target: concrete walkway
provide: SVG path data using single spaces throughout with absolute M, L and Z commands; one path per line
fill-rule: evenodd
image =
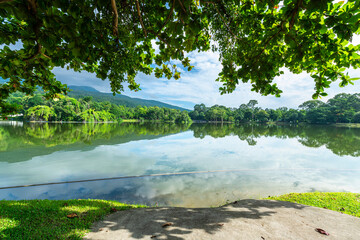
M 349 239 L 360 240 L 360 219 L 344 214 L 326 209 L 311 207 L 293 203 L 267 200 L 242 200 L 225 206 L 216 208 L 162 208 L 133 209 L 126 211 L 120 211 L 110 215 L 103 221 L 94 224 L 92 231 L 84 239 L 192 239 L 196 240 L 205 239 L 217 239 L 221 240 L 236 239 L 254 240 L 307 239 L 311 240 L 320 239 Z M 324 235 L 317 232 L 316 227 L 325 230 L 329 235 Z

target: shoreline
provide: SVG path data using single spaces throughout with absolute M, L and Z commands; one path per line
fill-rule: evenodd
M 233 124 L 237 125 L 248 124 L 253 125 L 251 124 L 260 125 L 275 125 L 279 126 L 288 125 L 311 125 L 320 126 L 318 125 L 324 126 L 341 127 L 356 128 L 360 128 L 360 123 L 334 123 L 322 124 L 318 124 L 303 122 L 296 123 L 284 122 L 244 122 L 238 123 L 226 121 L 220 122 L 222 121 L 207 121 L 209 122 L 203 121 L 194 120 L 190 123 L 199 124 L 214 124 L 218 125 L 227 124 Z M 33 123 L 50 123 L 61 124 L 65 123 L 80 124 L 97 123 L 95 124 L 114 123 L 144 123 L 142 122 L 151 123 L 176 123 L 174 122 L 155 120 L 151 120 L 129 119 L 124 119 L 121 121 L 95 121 L 91 122 L 79 121 L 33 121 L 13 120 L 0 120 L 0 122 L 10 122 Z
M 240 202 L 252 202 L 249 206 L 250 210 L 256 206 L 250 205 L 256 203 L 275 204 L 274 200 L 281 202 L 286 205 L 299 206 L 291 204 L 293 203 L 317 207 L 312 209 L 319 212 L 333 210 L 327 213 L 334 211 L 351 215 L 360 220 L 360 194 L 356 193 L 347 193 L 316 192 L 312 193 L 292 193 L 268 198 L 261 200 L 241 200 L 237 201 L 213 208 L 183 208 L 169 207 L 149 208 L 144 205 L 131 205 L 109 200 L 85 200 L 81 199 L 75 200 L 0 200 L 0 238 L 21 239 L 31 239 L 36 238 L 49 239 L 82 239 L 92 228 L 98 221 L 109 215 L 120 211 L 141 208 L 147 208 L 150 210 L 145 213 L 149 219 L 157 210 L 170 212 L 179 210 L 188 212 L 186 221 L 194 221 L 195 215 L 194 211 L 203 211 L 212 214 L 235 206 Z M 299 211 L 299 209 L 290 206 L 289 210 Z M 234 221 L 241 221 L 241 217 L 237 220 L 234 217 Z M 96 233 L 103 235 L 105 231 Z M 337 216 L 342 216 L 337 213 L 333 212 Z

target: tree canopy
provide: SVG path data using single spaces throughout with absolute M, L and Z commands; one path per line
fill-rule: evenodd
M 187 111 L 182 111 L 178 109 L 173 109 L 165 107 L 151 106 L 144 106 L 138 105 L 135 107 L 129 107 L 122 105 L 112 103 L 108 101 L 97 101 L 90 97 L 79 97 L 73 98 L 66 96 L 59 95 L 59 98 L 47 100 L 43 98 L 43 92 L 38 92 L 33 96 L 26 96 L 22 93 L 12 93 L 7 100 L 9 104 L 18 105 L 20 110 L 17 113 L 21 116 L 16 116 L 15 119 L 21 120 L 40 121 L 91 122 L 107 122 L 111 121 L 116 122 L 122 122 L 123 119 L 136 119 L 141 121 L 148 120 L 146 121 L 181 123 L 190 123 L 191 121 Z
M 7 80 L 0 85 L 0 107 L 3 112 L 11 111 L 12 106 L 5 101 L 10 93 L 18 91 L 30 94 L 39 86 L 45 90 L 49 98 L 68 91 L 67 87 L 56 79 L 51 70 L 55 67 L 95 73 L 99 79 L 109 79 L 112 91 L 117 94 L 124 90 L 124 85 L 135 91 L 140 90 L 140 86 L 134 79 L 139 72 L 146 74 L 154 73 L 156 77 L 180 78 L 179 68 L 192 69 L 187 53 L 195 50 L 202 51 L 218 51 L 223 68 L 217 79 L 224 85 L 220 88 L 221 93 L 231 93 L 240 82 L 251 82 L 253 90 L 265 95 L 271 94 L 279 96 L 282 92 L 273 81 L 275 77 L 282 75 L 284 66 L 294 73 L 308 72 L 315 81 L 315 89 L 314 98 L 327 95 L 323 90 L 329 87 L 331 82 L 341 79 L 340 85 L 344 86 L 354 81 L 345 70 L 350 67 L 357 68 L 360 63 L 359 46 L 351 45 L 352 35 L 360 33 L 360 1 L 352 0 L 336 2 L 325 0 L 312 1 L 308 0 L 215 0 L 211 1 L 195 0 L 94 0 L 80 1 L 58 0 L 0 0 L 0 77 Z M 20 49 L 9 48 L 11 44 L 21 45 Z M 154 51 L 157 45 L 160 51 Z
M 264 109 L 256 106 L 257 102 L 256 100 L 251 100 L 246 104 L 242 104 L 237 108 L 230 108 L 223 106 L 215 105 L 211 107 L 207 107 L 203 104 L 198 104 L 194 106 L 194 110 L 189 113 L 191 119 L 198 121 L 206 121 L 210 122 L 215 121 L 222 121 L 241 123 L 252 122 L 256 122 L 260 123 L 265 122 L 281 122 L 296 123 L 305 122 L 313 124 L 353 123 L 360 123 L 360 93 L 352 94 L 341 93 L 330 99 L 325 103 L 319 100 L 310 100 L 303 103 L 298 107 L 301 109 L 289 109 L 286 107 L 282 107 L 275 109 L 268 108 Z

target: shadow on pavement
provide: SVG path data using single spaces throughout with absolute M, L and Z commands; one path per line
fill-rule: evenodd
M 221 207 L 213 208 L 155 208 L 137 209 L 118 212 L 109 216 L 106 220 L 95 224 L 87 239 L 124 239 L 128 238 L 141 239 L 185 239 L 191 232 L 194 239 L 203 239 L 203 235 L 214 234 L 224 228 L 232 225 L 232 221 L 236 219 L 242 222 L 240 228 L 250 224 L 248 221 L 255 219 L 259 219 L 266 218 L 277 213 L 278 210 L 286 208 L 301 211 L 305 206 L 294 203 L 286 202 L 263 200 L 254 200 L 250 199 L 235 202 Z M 238 226 L 231 231 L 238 231 L 240 226 Z M 162 226 L 168 222 L 170 226 Z M 111 231 L 117 234 L 111 236 Z

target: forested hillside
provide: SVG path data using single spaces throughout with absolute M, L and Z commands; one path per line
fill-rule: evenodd
M 115 95 L 114 97 L 112 93 L 102 93 L 91 87 L 79 86 L 68 86 L 72 91 L 68 93 L 68 96 L 77 99 L 79 99 L 90 96 L 93 97 L 93 101 L 100 101 L 98 102 L 108 101 L 111 103 L 128 107 L 147 106 L 147 107 L 151 106 L 155 106 L 168 108 L 181 110 L 181 111 L 185 110 L 190 111 L 187 109 L 176 106 L 153 100 L 149 100 L 137 98 L 132 98 L 125 95 L 119 94 Z

